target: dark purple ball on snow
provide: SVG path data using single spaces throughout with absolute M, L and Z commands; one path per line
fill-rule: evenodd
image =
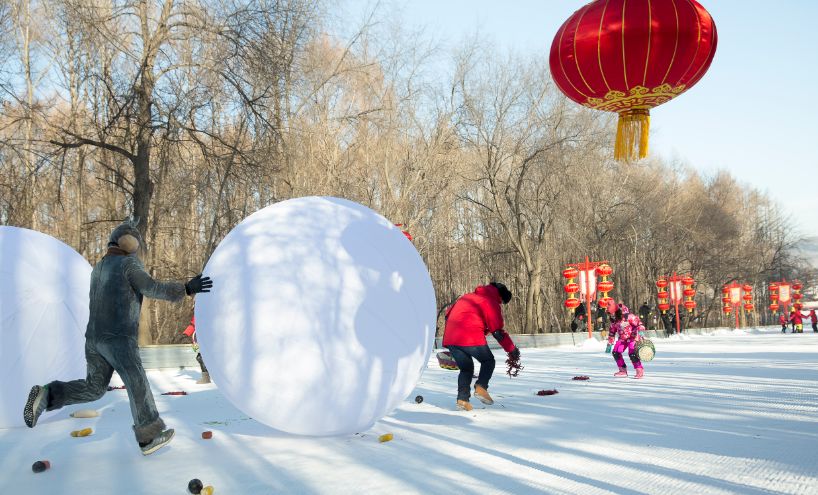
M 415 397 L 415 402 L 419 404 L 419 403 L 423 402 L 423 397 L 420 395 L 419 395 Z

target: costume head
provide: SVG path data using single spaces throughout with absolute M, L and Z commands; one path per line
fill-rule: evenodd
M 503 283 L 497 282 L 491 282 L 490 285 L 494 286 L 498 291 L 501 298 L 503 304 L 508 304 L 512 297 L 512 293 Z
M 130 254 L 134 253 L 144 244 L 142 240 L 141 235 L 136 227 L 138 222 L 136 219 L 128 219 L 114 229 L 109 238 L 108 247 L 118 247 Z

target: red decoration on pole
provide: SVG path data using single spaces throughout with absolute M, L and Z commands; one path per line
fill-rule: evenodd
M 647 157 L 650 109 L 668 101 L 689 89 L 701 79 L 711 64 L 717 45 L 717 29 L 710 14 L 695 0 L 680 2 L 673 0 L 631 1 L 623 0 L 595 0 L 575 12 L 558 30 L 552 43 L 549 60 L 551 73 L 558 88 L 570 99 L 589 108 L 619 113 L 619 119 L 614 156 L 618 161 Z
M 593 319 L 591 309 L 591 302 L 595 300 L 597 295 L 597 289 L 601 294 L 600 302 L 608 299 L 607 292 L 599 285 L 605 283 L 605 287 L 609 290 L 613 290 L 613 282 L 609 282 L 607 278 L 612 272 L 612 268 L 609 266 L 607 261 L 598 261 L 591 262 L 586 255 L 585 263 L 568 264 L 569 268 L 563 270 L 563 276 L 569 279 L 569 283 L 573 282 L 574 277 L 579 279 L 579 291 L 584 298 L 586 306 L 587 324 L 589 338 L 592 338 L 593 326 Z M 597 281 L 597 275 L 602 277 L 603 281 L 599 283 Z M 579 304 L 575 304 L 571 310 L 575 309 Z M 568 300 L 564 303 L 568 307 Z
M 791 283 L 784 280 L 777 282 L 771 282 L 768 287 L 770 291 L 770 297 L 776 307 L 773 310 L 773 304 L 770 305 L 770 310 L 774 312 L 781 308 L 782 312 L 786 314 L 789 306 L 792 301 L 795 300 L 795 295 L 799 293 L 802 286 L 797 280 Z M 798 289 L 794 288 L 797 284 Z
M 691 287 L 695 284 L 694 278 L 689 275 L 680 276 L 674 272 L 672 276 L 668 277 L 662 276 L 657 280 L 656 285 L 660 289 L 657 295 L 659 302 L 659 308 L 664 313 L 670 306 L 669 302 L 673 303 L 675 307 L 676 333 L 679 333 L 680 327 L 679 306 L 682 305 L 688 312 L 692 312 L 697 305 L 693 299 L 697 291 Z
M 730 284 L 724 286 L 722 292 L 726 295 L 722 299 L 724 305 L 723 310 L 726 316 L 730 313 L 731 309 L 735 309 L 735 329 L 740 328 L 739 315 L 739 308 L 744 300 L 743 307 L 745 311 L 750 312 L 754 310 L 754 305 L 752 304 L 753 296 L 752 294 L 753 288 L 750 284 L 740 284 L 735 281 Z

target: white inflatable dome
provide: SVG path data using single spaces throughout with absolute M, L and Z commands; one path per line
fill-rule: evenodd
M 197 295 L 196 308 L 197 335 L 204 361 L 217 387 L 236 407 L 258 421 L 278 430 L 300 435 L 323 436 L 363 432 L 398 405 L 414 389 L 431 351 L 435 332 L 436 312 L 435 295 L 427 268 L 411 242 L 390 221 L 360 204 L 332 197 L 306 197 L 281 202 L 258 211 L 236 226 L 217 247 L 203 272 L 214 280 L 214 291 Z
M 86 364 L 84 350 L 84 335 L 89 316 L 89 295 L 91 266 L 80 254 L 64 243 L 48 235 L 23 228 L 0 226 L 0 378 L 0 428 L 24 426 L 23 409 L 31 386 L 45 384 L 53 380 L 71 380 L 86 377 Z M 46 421 L 53 413 L 45 412 L 39 421 Z

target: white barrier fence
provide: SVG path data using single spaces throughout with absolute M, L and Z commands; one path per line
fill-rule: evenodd
M 183 369 L 190 368 L 198 370 L 199 366 L 195 359 L 196 355 L 190 344 L 176 344 L 172 345 L 155 345 L 140 347 L 140 355 L 145 369 L 155 369 L 170 368 Z M 550 347 L 562 345 L 573 345 L 583 343 L 587 338 L 587 331 L 571 333 L 531 334 L 513 334 L 512 339 L 520 348 L 543 347 Z M 684 329 L 683 334 L 696 335 L 706 334 L 719 329 L 730 329 L 725 327 L 717 328 L 696 328 Z M 667 334 L 663 331 L 649 330 L 644 333 L 650 338 L 664 338 Z M 596 340 L 605 340 L 607 336 L 607 329 L 603 332 L 594 331 L 593 335 Z M 498 349 L 501 348 L 494 339 L 489 336 L 487 340 L 490 347 Z M 438 337 L 435 341 L 435 349 L 441 348 L 442 338 Z

